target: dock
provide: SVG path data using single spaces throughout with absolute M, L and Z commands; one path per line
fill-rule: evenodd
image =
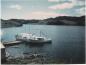
M 1 63 L 7 62 L 6 61 L 6 54 L 5 49 L 6 47 L 4 46 L 10 46 L 22 43 L 22 41 L 11 41 L 9 42 L 0 42 L 1 55 Z
M 11 41 L 9 42 L 4 42 L 3 44 L 4 46 L 13 45 L 22 43 L 22 41 Z
M 0 45 L 1 55 L 1 63 L 5 62 L 6 60 L 6 55 L 5 51 L 5 47 L 0 41 Z

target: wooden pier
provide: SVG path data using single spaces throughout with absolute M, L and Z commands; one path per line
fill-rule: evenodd
M 3 45 L 7 46 L 12 45 L 19 44 L 23 42 L 21 41 L 12 41 L 8 42 L 4 42 Z
M 5 62 L 6 60 L 6 55 L 5 51 L 5 47 L 0 41 L 0 45 L 1 55 L 1 63 Z
M 5 46 L 10 46 L 22 43 L 22 41 L 11 41 L 9 42 L 1 42 L 3 43 L 0 42 L 1 55 L 1 63 L 7 62 L 6 61 L 6 57 Z

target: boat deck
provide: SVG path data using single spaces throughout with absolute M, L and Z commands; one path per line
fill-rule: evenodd
M 3 45 L 7 46 L 8 45 L 13 45 L 21 43 L 23 41 L 12 41 L 8 42 L 4 42 Z

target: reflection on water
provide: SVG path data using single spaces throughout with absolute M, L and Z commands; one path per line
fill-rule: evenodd
M 53 59 L 48 63 L 59 63 L 56 61 L 63 61 L 61 62 L 65 61 L 67 63 L 84 63 L 85 59 L 85 46 L 84 48 L 85 44 L 85 30 L 83 26 L 54 26 L 48 25 L 50 26 L 46 25 L 25 25 L 22 27 L 7 28 L 1 29 L 4 31 L 2 37 L 2 41 L 10 41 L 15 40 L 15 34 L 24 32 L 28 32 L 33 33 L 37 35 L 39 35 L 39 31 L 41 30 L 48 35 L 48 38 L 49 36 L 52 40 L 52 43 L 50 44 L 39 44 L 41 45 L 37 44 L 39 45 L 35 44 L 36 45 L 28 44 L 24 43 L 10 47 L 6 47 L 6 51 L 13 57 L 23 57 L 23 53 L 40 53 L 46 55 L 46 57 L 49 59 Z

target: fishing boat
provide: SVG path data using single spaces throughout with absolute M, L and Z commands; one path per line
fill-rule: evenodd
M 51 43 L 52 41 L 50 38 L 39 36 L 34 35 L 30 33 L 21 33 L 16 35 L 16 40 L 18 41 L 22 41 L 30 43 Z

